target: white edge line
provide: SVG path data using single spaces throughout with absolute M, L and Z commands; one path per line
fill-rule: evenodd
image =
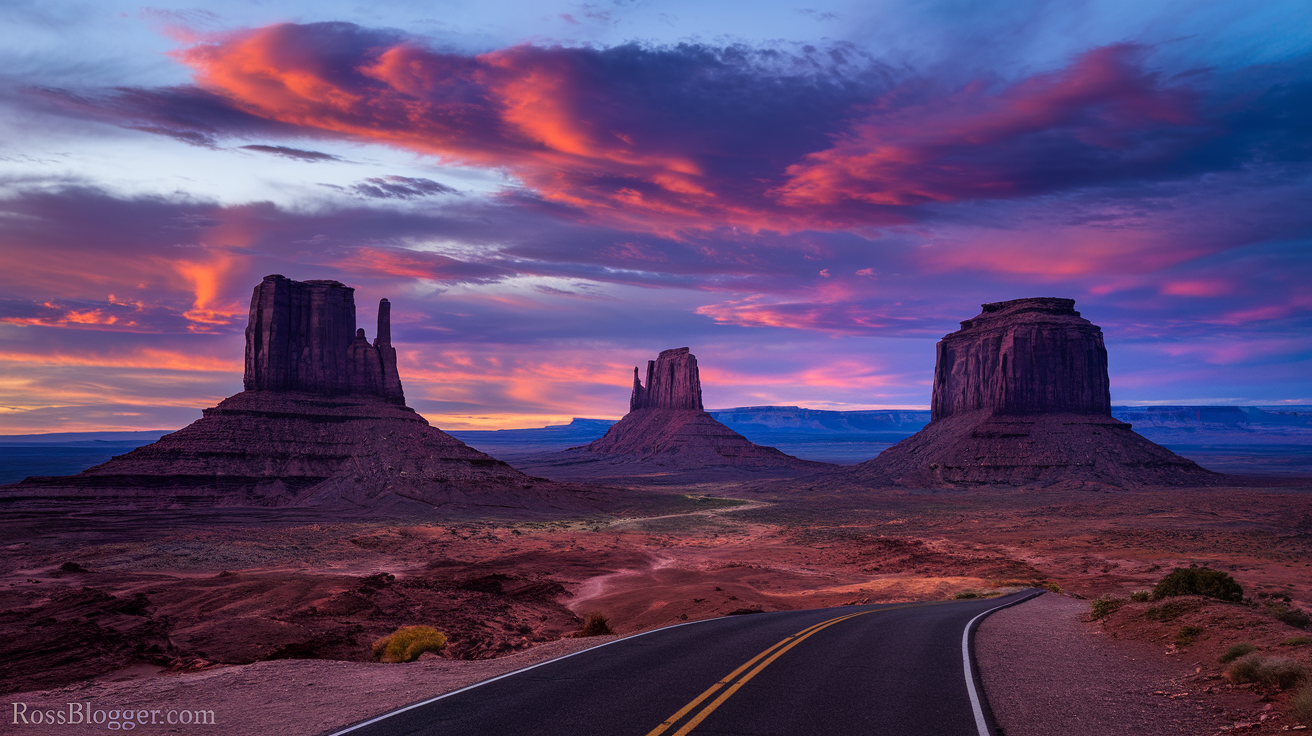
M 970 631 L 976 621 L 998 610 L 1027 601 L 1040 593 L 1035 593 L 1020 599 L 1004 604 L 982 612 L 968 622 L 963 632 L 962 643 L 962 652 L 964 667 L 964 671 L 968 694 L 971 702 L 975 722 L 979 736 L 991 736 L 990 732 L 983 714 L 981 702 L 975 687 L 972 669 L 969 642 Z
M 331 733 L 327 736 L 340 736 L 384 720 L 391 717 L 502 679 L 526 672 L 533 669 L 614 644 L 662 631 L 684 626 L 721 620 L 725 617 L 719 617 L 676 624 L 616 639 L 606 643 L 580 650 L 506 673 L 394 710 L 365 721 Z

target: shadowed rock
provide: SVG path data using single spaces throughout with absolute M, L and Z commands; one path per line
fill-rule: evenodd
M 930 425 L 870 461 L 825 476 L 817 485 L 857 481 L 863 484 L 927 487 L 998 484 L 1014 485 L 1195 486 L 1231 484 L 1235 479 L 1211 472 L 1133 432 L 1129 424 L 1111 418 L 1107 355 L 1100 328 L 1080 316 L 1070 299 L 1030 298 L 983 305 L 983 312 L 938 342 Z
M 1110 415 L 1110 397 L 1107 354 L 1100 329 L 1074 311 L 1074 299 L 1032 298 L 983 305 L 981 315 L 961 323 L 961 329 L 945 336 L 936 346 L 936 363 L 931 410 L 931 422 L 961 413 L 985 410 L 1003 414 L 1047 413 L 1062 412 Z
M 735 471 L 789 475 L 818 470 L 833 466 L 789 456 L 776 448 L 756 445 L 704 412 L 697 360 L 687 347 L 662 351 L 656 360 L 648 362 L 645 386 L 635 366 L 629 413 L 607 431 L 606 435 L 588 445 L 563 452 L 544 454 L 528 460 L 520 467 L 552 477 L 589 478 L 614 478 L 679 473 L 682 480 L 690 480 L 689 472 L 718 468 L 720 477 Z
M 155 442 L 73 476 L 29 478 L 4 490 L 6 500 L 49 504 L 91 501 L 133 506 L 343 506 L 372 510 L 462 509 L 492 506 L 512 514 L 576 510 L 594 506 L 587 492 L 532 478 L 438 430 L 405 404 L 390 329 L 390 303 L 380 301 L 377 336 L 372 345 L 355 325 L 354 290 L 335 281 L 298 282 L 277 275 L 267 277 L 254 290 L 246 336 L 245 390 L 204 411 L 200 420 Z
M 296 391 L 328 395 L 374 395 L 405 405 L 390 334 L 390 303 L 384 298 L 379 304 L 377 337 L 371 346 L 362 328 L 357 330 L 354 289 L 332 280 L 294 281 L 280 275 L 269 275 L 255 289 L 251 300 L 246 337 L 244 388 L 257 391 Z

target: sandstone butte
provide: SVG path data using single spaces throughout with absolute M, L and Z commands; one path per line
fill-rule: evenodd
M 662 351 L 656 360 L 648 362 L 644 386 L 635 367 L 629 412 L 602 437 L 583 447 L 571 449 L 566 454 L 623 462 L 645 462 L 683 469 L 711 467 L 730 467 L 744 469 L 782 469 L 819 470 L 833 466 L 799 459 L 772 447 L 757 445 L 713 418 L 704 410 L 697 360 L 688 347 Z
M 979 485 L 1150 487 L 1232 485 L 1236 479 L 1213 473 L 1133 432 L 1131 425 L 1112 418 L 1107 354 L 1101 329 L 1079 315 L 1071 298 L 1027 298 L 982 305 L 983 311 L 937 343 L 930 423 L 924 429 L 881 453 L 876 459 L 827 475 L 821 485 L 850 482 L 871 486 L 953 487 Z
M 371 344 L 356 324 L 354 289 L 332 280 L 297 281 L 271 274 L 254 289 L 246 332 L 244 390 L 203 411 L 203 418 L 172 434 L 73 476 L 29 478 L 0 491 L 7 501 L 41 505 L 93 502 L 135 507 L 237 506 L 335 506 L 374 510 L 411 510 L 497 507 L 509 511 L 548 511 L 590 507 L 588 492 L 526 475 L 444 433 L 406 405 L 391 339 L 389 301 L 380 301 L 376 339 Z

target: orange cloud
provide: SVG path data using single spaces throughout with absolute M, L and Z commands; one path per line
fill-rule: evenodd
M 451 163 L 508 171 L 541 199 L 575 208 L 594 221 L 675 237 L 686 231 L 737 227 L 751 232 L 849 228 L 911 221 L 903 207 L 924 203 L 1007 196 L 1068 186 L 1044 161 L 1056 156 L 1071 166 L 1098 160 L 1097 177 L 1122 159 L 1137 162 L 1158 152 L 1140 150 L 1143 131 L 1192 125 L 1192 98 L 1142 70 L 1141 49 L 1116 45 L 1087 53 L 1068 68 L 1004 86 L 975 83 L 948 95 L 917 92 L 916 83 L 839 105 L 823 83 L 752 68 L 740 50 L 717 55 L 705 47 L 592 49 L 520 45 L 474 56 L 438 52 L 399 36 L 342 23 L 282 24 L 228 34 L 176 52 L 194 70 L 197 84 L 247 113 L 278 122 L 409 149 Z M 811 150 L 816 125 L 834 125 L 834 146 Z M 822 120 L 803 113 L 807 98 L 828 106 Z M 745 136 L 762 140 L 756 150 L 743 150 Z M 762 108 L 746 120 L 735 107 Z

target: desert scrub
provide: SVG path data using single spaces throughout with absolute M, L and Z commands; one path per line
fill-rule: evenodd
M 980 596 L 977 592 L 969 590 L 965 591 L 959 591 L 954 595 L 954 599 L 958 600 L 973 599 L 979 598 Z
M 1281 604 L 1267 605 L 1266 612 L 1282 622 L 1295 627 L 1306 629 L 1312 622 L 1312 618 L 1305 612 L 1300 609 Z
M 1238 643 L 1227 648 L 1218 658 L 1218 662 L 1223 663 L 1228 663 L 1256 651 L 1256 646 L 1250 643 Z
M 1243 602 L 1243 589 L 1229 574 L 1204 567 L 1176 568 L 1159 582 L 1152 590 L 1152 600 L 1159 600 L 1169 597 L 1191 595 L 1203 596 L 1230 602 Z
M 1151 591 L 1147 590 L 1140 590 L 1138 591 L 1134 591 L 1130 596 L 1130 600 L 1133 602 L 1148 602 L 1151 598 Z
M 583 625 L 576 636 L 583 637 L 614 634 L 614 632 L 609 626 L 607 618 L 599 613 L 594 612 L 587 615 Z
M 1312 636 L 1308 636 L 1298 636 L 1292 637 L 1281 642 L 1281 646 L 1289 646 L 1293 647 L 1298 646 L 1304 646 L 1312 644 Z
M 371 647 L 377 661 L 392 663 L 415 661 L 424 652 L 440 652 L 446 645 L 446 637 L 442 632 L 427 626 L 405 626 L 397 629 L 394 633 L 376 640 Z
M 1174 639 L 1174 643 L 1180 647 L 1184 647 L 1193 643 L 1200 636 L 1204 633 L 1204 628 L 1197 626 L 1186 625 L 1180 628 Z
M 1294 720 L 1303 725 L 1312 726 L 1312 685 L 1308 685 L 1303 687 L 1293 695 L 1290 701 L 1290 715 Z
M 1236 684 L 1255 683 L 1286 689 L 1293 687 L 1306 678 L 1307 672 L 1303 666 L 1285 657 L 1264 657 L 1259 654 L 1250 654 L 1235 661 L 1225 672 L 1227 679 Z
M 1061 593 L 1061 589 L 1059 585 L 1055 583 L 1051 583 L 1044 586 L 1039 586 L 1045 588 L 1049 591 L 1055 593 Z
M 1092 619 L 1096 620 L 1104 618 L 1125 604 L 1127 600 L 1108 596 L 1102 596 L 1092 602 L 1090 615 Z
M 1144 617 L 1150 620 L 1161 622 L 1170 622 L 1195 608 L 1184 601 L 1171 601 L 1159 606 L 1150 607 L 1144 611 Z

